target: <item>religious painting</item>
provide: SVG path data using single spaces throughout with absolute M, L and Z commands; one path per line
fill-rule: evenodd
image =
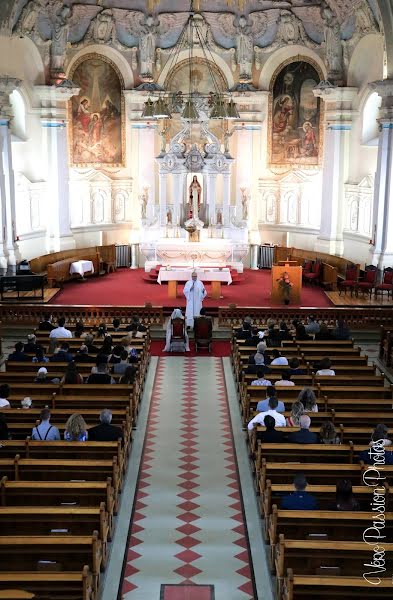
M 122 89 L 123 85 L 122 78 L 115 65 L 105 57 L 93 53 L 82 58 L 76 65 L 69 77 L 80 89 L 79 95 L 73 97 L 70 101 L 70 161 L 72 167 L 124 166 L 124 156 L 123 119 L 124 114 Z
M 300 60 L 296 61 L 289 61 L 280 66 L 273 76 L 270 90 L 271 94 L 269 110 L 269 165 L 273 167 L 282 167 L 287 168 L 291 166 L 302 168 L 315 168 L 321 165 L 322 159 L 322 112 L 321 99 L 314 96 L 313 90 L 322 79 L 322 74 L 316 64 L 311 61 Z

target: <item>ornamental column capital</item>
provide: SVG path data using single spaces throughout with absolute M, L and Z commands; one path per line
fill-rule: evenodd
M 375 92 L 380 96 L 382 101 L 379 113 L 379 121 L 393 121 L 393 79 L 384 79 L 386 80 L 375 81 L 368 84 L 369 89 Z

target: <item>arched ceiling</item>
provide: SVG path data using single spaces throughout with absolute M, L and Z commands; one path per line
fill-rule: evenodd
M 245 7 L 243 11 L 246 15 L 257 11 L 264 12 L 267 17 L 270 29 L 272 30 L 281 10 L 290 10 L 302 21 L 308 35 L 317 42 L 321 42 L 323 24 L 320 13 L 321 2 L 326 2 L 335 13 L 341 25 L 342 37 L 345 39 L 351 36 L 354 30 L 354 11 L 359 4 L 368 3 L 375 17 L 379 20 L 378 0 L 249 0 L 245 0 Z M 21 13 L 22 9 L 31 1 L 52 5 L 61 4 L 74 7 L 75 18 L 74 29 L 81 25 L 81 20 L 93 18 L 99 10 L 106 8 L 141 11 L 147 13 L 150 2 L 145 0 L 0 0 L 0 22 L 5 30 L 11 31 Z M 229 13 L 239 16 L 238 0 L 199 0 L 201 11 L 207 13 Z M 155 4 L 154 10 L 156 14 L 165 13 L 180 13 L 189 11 L 191 4 L 190 0 L 152 0 L 151 5 Z M 379 0 L 383 4 L 388 4 L 393 0 Z M 225 43 L 225 39 L 217 39 L 218 43 Z M 269 31 L 265 38 L 269 41 Z M 175 43 L 175 39 L 167 41 Z M 176 36 L 176 30 L 172 34 Z

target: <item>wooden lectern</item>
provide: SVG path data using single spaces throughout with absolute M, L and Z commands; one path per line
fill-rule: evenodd
M 289 305 L 294 304 L 301 304 L 302 274 L 302 266 L 291 266 L 288 262 L 283 265 L 276 265 L 272 266 L 272 283 L 271 302 L 275 304 L 284 304 L 284 294 L 279 281 L 286 271 L 289 275 L 290 282 L 293 284 L 291 289 Z

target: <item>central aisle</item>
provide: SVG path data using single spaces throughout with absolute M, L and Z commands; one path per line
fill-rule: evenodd
M 203 358 L 170 357 L 159 359 L 154 385 L 136 494 L 119 596 L 125 600 L 220 600 L 250 600 L 257 597 L 254 589 L 252 564 L 241 494 L 222 362 L 221 358 Z

